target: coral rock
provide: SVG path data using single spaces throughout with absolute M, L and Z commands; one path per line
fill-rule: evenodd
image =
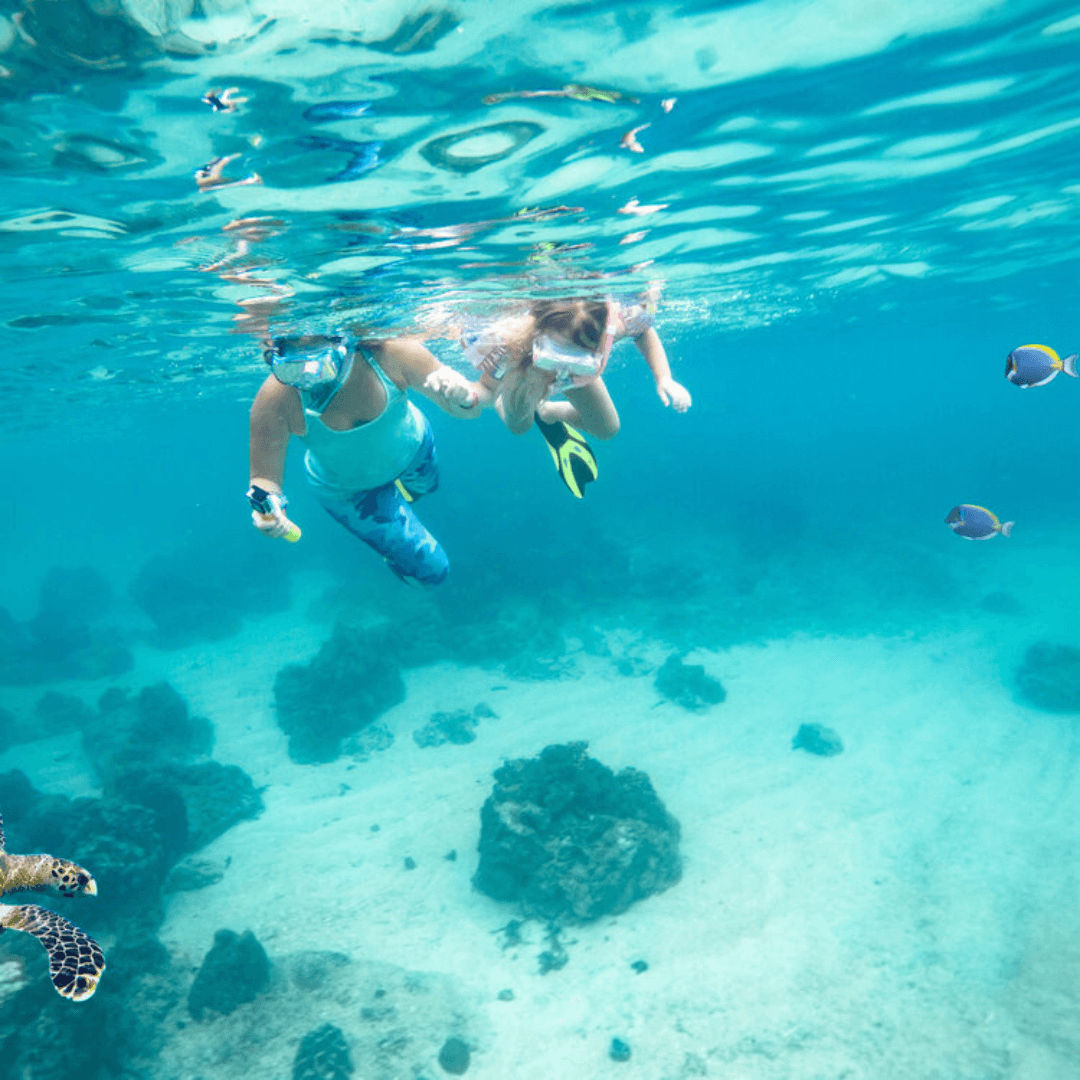
M 460 710 L 451 713 L 439 712 L 432 714 L 427 725 L 413 732 L 413 738 L 417 745 L 423 748 L 438 746 L 448 742 L 457 745 L 463 745 L 475 741 L 475 731 L 478 715 L 482 715 L 479 710 L 486 707 L 478 706 L 474 711 Z
M 405 687 L 399 667 L 389 659 L 381 637 L 339 624 L 330 639 L 324 644 L 315 658 L 307 665 L 291 664 L 280 670 L 275 681 L 276 712 L 279 726 L 289 737 L 289 755 L 296 763 L 311 764 L 333 761 L 340 755 L 342 740 L 372 723 L 385 711 L 405 699 Z
M 835 730 L 816 723 L 802 724 L 793 740 L 793 749 L 802 749 L 810 753 L 820 756 L 835 756 L 843 752 L 843 744 L 839 735 Z
M 466 1072 L 470 1063 L 471 1053 L 467 1044 L 458 1037 L 450 1037 L 444 1043 L 438 1055 L 438 1061 L 443 1070 L 449 1074 L 460 1075 Z
M 1080 650 L 1070 646 L 1038 642 L 1027 650 L 1023 663 L 1017 671 L 1016 678 L 1021 695 L 1038 708 L 1058 712 L 1080 712 Z
M 680 879 L 679 823 L 667 812 L 644 773 L 628 767 L 617 774 L 585 754 L 587 743 L 548 746 L 537 758 L 508 762 L 495 772 L 496 786 L 481 810 L 480 862 L 472 884 L 492 898 L 518 902 L 527 915 L 548 919 L 589 920 L 626 910 L 632 903 L 669 887 Z
M 226 928 L 215 933 L 214 945 L 205 957 L 188 995 L 189 1012 L 197 1020 L 201 1020 L 206 1012 L 228 1015 L 241 1005 L 253 1001 L 269 981 L 269 960 L 261 945 L 249 930 L 240 936 Z
M 691 711 L 702 711 L 711 705 L 723 702 L 726 697 L 722 684 L 717 680 L 707 675 L 703 666 L 684 663 L 680 657 L 673 653 L 656 674 L 655 686 L 662 695 L 682 707 Z
M 293 1069 L 293 1080 L 345 1080 L 353 1074 L 354 1070 L 347 1042 L 341 1029 L 328 1022 L 305 1035 L 298 1050 Z

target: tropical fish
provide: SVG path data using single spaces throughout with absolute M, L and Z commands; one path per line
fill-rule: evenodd
M 316 104 L 309 107 L 303 113 L 303 119 L 313 122 L 321 122 L 335 120 L 357 118 L 368 112 L 372 103 L 368 101 L 331 101 Z
M 1005 373 L 1005 377 L 1011 382 L 1023 388 L 1042 386 L 1053 380 L 1060 371 L 1074 378 L 1078 377 L 1076 366 L 1077 353 L 1061 359 L 1054 349 L 1043 345 L 1031 344 L 1018 347 L 1008 354 Z
M 951 509 L 944 522 L 958 535 L 971 540 L 991 538 L 999 533 L 1008 538 L 1014 525 L 1013 521 L 1001 522 L 993 512 L 984 507 L 971 504 L 961 504 Z

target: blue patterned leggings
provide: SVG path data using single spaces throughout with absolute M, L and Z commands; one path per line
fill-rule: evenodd
M 425 434 L 420 448 L 398 480 L 370 490 L 353 492 L 343 495 L 325 486 L 308 474 L 317 498 L 331 516 L 382 556 L 391 570 L 406 583 L 432 586 L 443 583 L 450 567 L 443 549 L 419 519 L 399 488 L 399 482 L 414 499 L 437 490 L 439 477 L 433 434 L 429 425 L 425 425 Z

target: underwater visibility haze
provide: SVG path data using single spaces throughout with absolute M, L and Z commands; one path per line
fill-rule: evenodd
M 0 5 L 0 460 L 6 482 L 0 562 L 0 1080 L 569 1079 L 633 1073 L 650 1080 L 1068 1080 L 1080 1076 L 1080 575 L 1076 559 L 1080 19 L 1073 5 L 1019 0 L 8 0 Z M 391 413 L 409 452 L 377 479 L 342 486 L 341 436 L 366 449 L 352 477 L 375 476 L 378 433 Z M 248 488 L 288 499 L 289 543 L 254 529 Z M 515 432 L 515 386 L 576 363 Z M 343 394 L 321 401 L 278 380 L 336 364 Z M 615 414 L 560 413 L 606 386 Z M 349 397 L 359 370 L 381 404 L 370 412 Z

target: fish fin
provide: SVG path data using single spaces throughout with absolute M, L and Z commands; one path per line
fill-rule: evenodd
M 1079 377 L 1077 372 L 1076 363 L 1079 354 L 1072 354 L 1062 360 L 1062 369 L 1066 375 L 1076 378 Z
M 1059 356 L 1053 348 L 1049 346 L 1038 344 L 1031 344 L 1029 345 L 1021 346 L 1021 348 L 1031 348 L 1039 350 L 1048 356 L 1053 360 L 1060 360 Z
M 1004 537 L 1009 537 L 1015 522 L 1011 521 L 1007 521 L 1000 525 L 999 530 Z

